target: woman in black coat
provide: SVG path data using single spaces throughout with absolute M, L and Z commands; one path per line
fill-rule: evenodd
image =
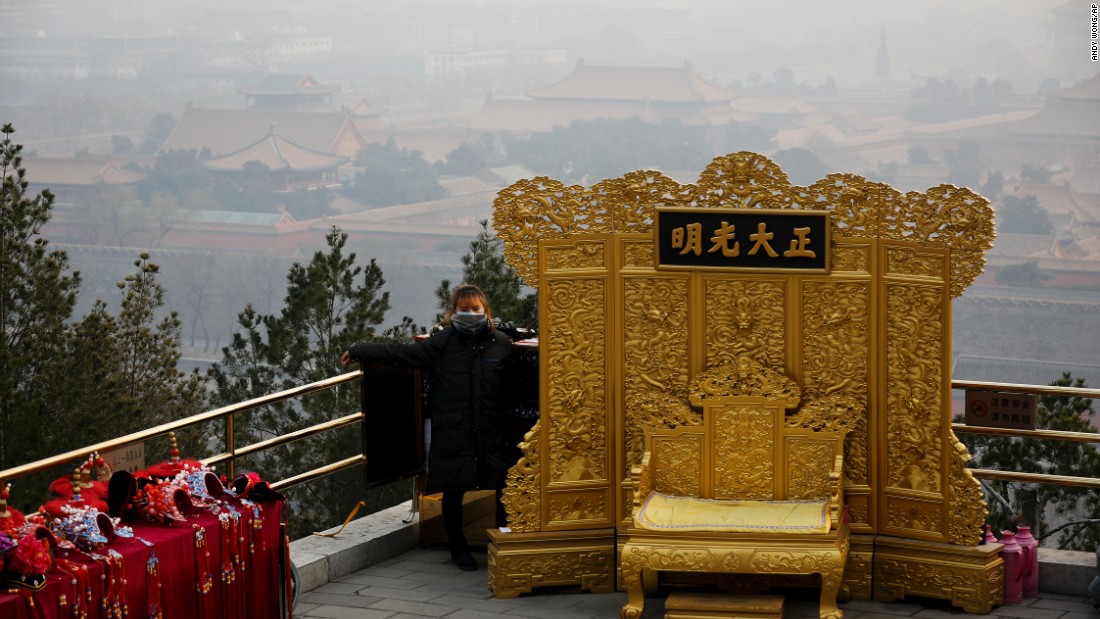
M 511 353 L 511 339 L 494 328 L 487 298 L 477 286 L 463 285 L 455 290 L 441 330 L 427 338 L 410 344 L 361 343 L 354 345 L 342 355 L 340 362 L 345 365 L 352 361 L 378 363 L 428 370 L 428 398 L 431 421 L 431 438 L 428 461 L 428 493 L 443 492 L 442 513 L 453 563 L 461 569 L 472 570 L 478 567 L 468 549 L 462 526 L 462 502 L 464 493 L 469 490 L 492 489 L 497 491 L 497 526 L 504 526 L 506 519 L 500 499 L 508 470 L 519 458 L 518 448 L 510 442 L 504 417 L 510 406 L 507 374 Z

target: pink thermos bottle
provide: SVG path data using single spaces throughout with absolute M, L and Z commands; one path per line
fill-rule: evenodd
M 987 523 L 983 525 L 984 533 L 984 543 L 998 543 L 998 539 L 992 531 L 991 526 Z
M 1038 597 L 1038 574 L 1039 570 L 1038 561 L 1038 541 L 1033 536 L 1029 526 L 1017 526 L 1016 540 L 1022 551 L 1022 596 L 1026 598 L 1033 598 Z
M 1001 555 L 1004 562 L 1005 576 L 1005 604 L 1018 604 L 1022 602 L 1022 567 L 1023 559 L 1021 546 L 1017 543 L 1015 533 L 1011 531 L 1002 531 L 1000 541 L 1003 545 Z

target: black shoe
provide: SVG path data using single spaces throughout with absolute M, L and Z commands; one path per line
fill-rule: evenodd
M 471 554 L 465 551 L 451 551 L 451 560 L 453 564 L 463 571 L 471 571 L 476 570 L 478 566 Z

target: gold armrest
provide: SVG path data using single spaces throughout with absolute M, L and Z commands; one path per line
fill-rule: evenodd
M 653 476 L 652 469 L 650 465 L 651 452 L 645 452 L 639 465 L 631 468 L 631 472 L 633 491 L 633 513 L 637 513 L 646 497 L 653 491 Z
M 839 524 L 842 509 L 844 504 L 843 461 L 843 455 L 838 455 L 835 459 L 833 470 L 829 474 L 829 486 L 830 490 L 829 507 L 831 522 L 831 528 L 836 528 Z

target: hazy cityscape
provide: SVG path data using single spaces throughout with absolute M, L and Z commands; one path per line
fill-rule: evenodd
M 491 211 L 496 192 L 519 179 L 542 175 L 585 185 L 638 168 L 659 169 L 680 182 L 693 182 L 712 157 L 740 150 L 760 151 L 782 165 L 795 184 L 807 185 L 833 171 L 854 173 L 916 192 L 946 182 L 973 188 L 989 198 L 998 212 L 998 238 L 982 277 L 954 306 L 955 377 L 1043 384 L 1067 370 L 1100 386 L 1094 347 L 1100 339 L 1100 79 L 1089 3 L 1073 0 L 882 3 L 650 0 L 308 2 L 272 0 L 0 0 L 0 120 L 14 125 L 33 190 L 49 187 L 57 196 L 52 220 L 43 232 L 85 277 L 79 305 L 116 298 L 112 289 L 142 250 L 161 266 L 169 305 L 182 319 L 187 357 L 216 360 L 245 304 L 270 313 L 282 302 L 287 268 L 321 248 L 333 225 L 350 234 L 349 246 L 363 260 L 376 257 L 384 272 L 393 305 L 385 324 L 397 324 L 403 315 L 427 325 L 438 311 L 433 292 L 441 280 L 461 277 L 461 257 Z

